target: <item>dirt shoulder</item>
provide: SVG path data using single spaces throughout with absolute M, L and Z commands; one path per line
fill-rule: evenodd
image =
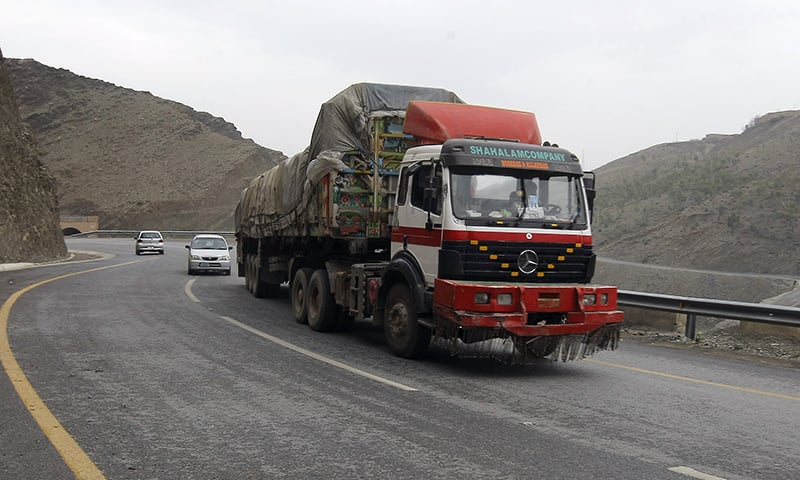
M 800 339 L 782 335 L 760 335 L 741 332 L 737 322 L 729 321 L 710 329 L 697 334 L 696 340 L 690 340 L 679 333 L 659 331 L 640 326 L 622 329 L 622 349 L 627 342 L 697 351 L 703 354 L 768 365 L 780 366 L 800 369 Z

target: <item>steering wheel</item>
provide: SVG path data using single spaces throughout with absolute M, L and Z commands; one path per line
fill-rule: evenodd
M 555 204 L 548 204 L 546 208 L 545 209 L 545 214 L 548 215 L 557 215 L 561 212 L 561 208 L 559 205 Z

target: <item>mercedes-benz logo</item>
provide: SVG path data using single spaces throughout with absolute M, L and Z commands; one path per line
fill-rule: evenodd
M 525 274 L 533 273 L 537 269 L 539 261 L 538 256 L 534 251 L 530 250 L 526 250 L 521 252 L 518 258 L 518 267 L 521 272 Z

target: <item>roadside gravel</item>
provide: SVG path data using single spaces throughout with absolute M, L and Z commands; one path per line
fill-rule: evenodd
M 707 354 L 740 359 L 746 361 L 779 365 L 800 368 L 800 338 L 783 335 L 764 335 L 745 333 L 740 330 L 738 322 L 728 320 L 720 323 L 708 329 L 698 332 L 694 341 L 676 332 L 665 332 L 638 326 L 623 329 L 622 336 L 623 349 L 625 342 L 632 342 L 701 351 Z

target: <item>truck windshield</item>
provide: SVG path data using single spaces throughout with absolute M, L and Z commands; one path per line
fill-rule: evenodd
M 483 225 L 490 223 L 498 223 L 515 225 L 546 226 L 561 228 L 585 228 L 587 221 L 586 209 L 579 176 L 572 174 L 507 170 L 479 171 L 473 168 L 463 168 L 453 167 L 450 172 L 451 200 L 453 214 L 468 224 Z

